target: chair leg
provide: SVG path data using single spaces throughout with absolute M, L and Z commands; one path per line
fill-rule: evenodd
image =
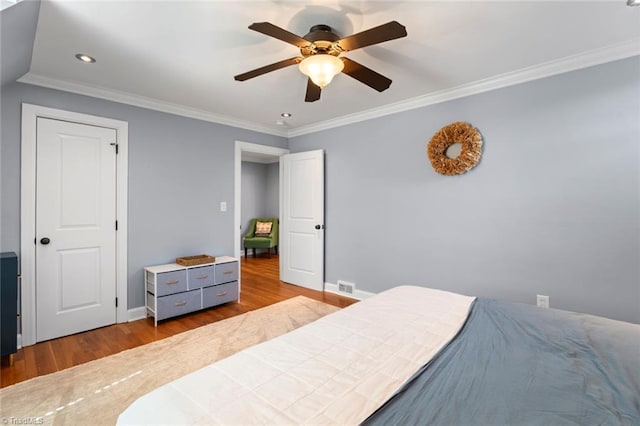
M 244 248 L 245 260 L 247 259 L 247 247 Z
M 278 248 L 277 244 L 274 248 L 276 256 L 277 254 L 278 256 Z

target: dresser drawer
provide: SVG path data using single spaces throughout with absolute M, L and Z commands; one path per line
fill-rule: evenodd
M 157 297 L 157 306 L 156 319 L 159 320 L 195 311 L 201 309 L 202 305 L 201 300 L 201 290 L 199 289 L 190 291 L 161 297 Z
M 233 281 L 237 281 L 238 277 L 238 262 L 229 262 L 215 265 L 215 284 L 219 284 Z
M 188 269 L 188 287 L 190 290 L 207 286 L 214 285 L 214 268 L 213 264 L 208 266 L 200 267 Z
M 158 273 L 156 278 L 157 280 L 157 292 L 156 296 L 161 296 L 181 292 L 187 290 L 187 277 L 186 270 L 179 270 L 177 271 Z
M 203 308 L 210 307 L 229 302 L 234 301 L 238 299 L 238 281 L 203 288 Z

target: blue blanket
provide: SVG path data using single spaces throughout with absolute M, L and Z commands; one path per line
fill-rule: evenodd
M 370 425 L 640 425 L 640 326 L 593 316 L 479 298 L 474 304 L 467 322 L 457 337 L 428 364 L 415 374 L 403 388 L 364 423 Z

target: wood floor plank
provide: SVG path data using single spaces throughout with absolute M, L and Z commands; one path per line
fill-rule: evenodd
M 14 356 L 13 366 L 9 364 L 8 357 L 3 357 L 0 372 L 0 387 L 5 387 L 32 378 L 110 355 L 168 337 L 173 335 L 257 309 L 300 295 L 339 307 L 346 307 L 357 300 L 330 293 L 320 292 L 285 283 L 279 280 L 279 256 L 262 254 L 257 257 L 241 258 L 241 303 L 231 303 L 178 317 L 162 321 L 155 328 L 152 317 L 128 323 L 117 324 L 40 343 L 20 349 Z

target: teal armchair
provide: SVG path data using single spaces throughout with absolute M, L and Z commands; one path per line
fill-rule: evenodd
M 255 218 L 251 220 L 247 234 L 243 237 L 243 242 L 245 253 L 245 259 L 247 259 L 248 249 L 253 249 L 254 258 L 256 255 L 256 248 L 267 248 L 270 257 L 271 253 L 271 248 L 274 248 L 276 254 L 278 254 L 278 246 L 279 242 L 278 235 L 278 218 Z M 268 225 L 258 225 L 260 224 L 270 223 L 271 225 L 269 232 L 259 232 L 266 230 L 260 228 L 268 228 Z

